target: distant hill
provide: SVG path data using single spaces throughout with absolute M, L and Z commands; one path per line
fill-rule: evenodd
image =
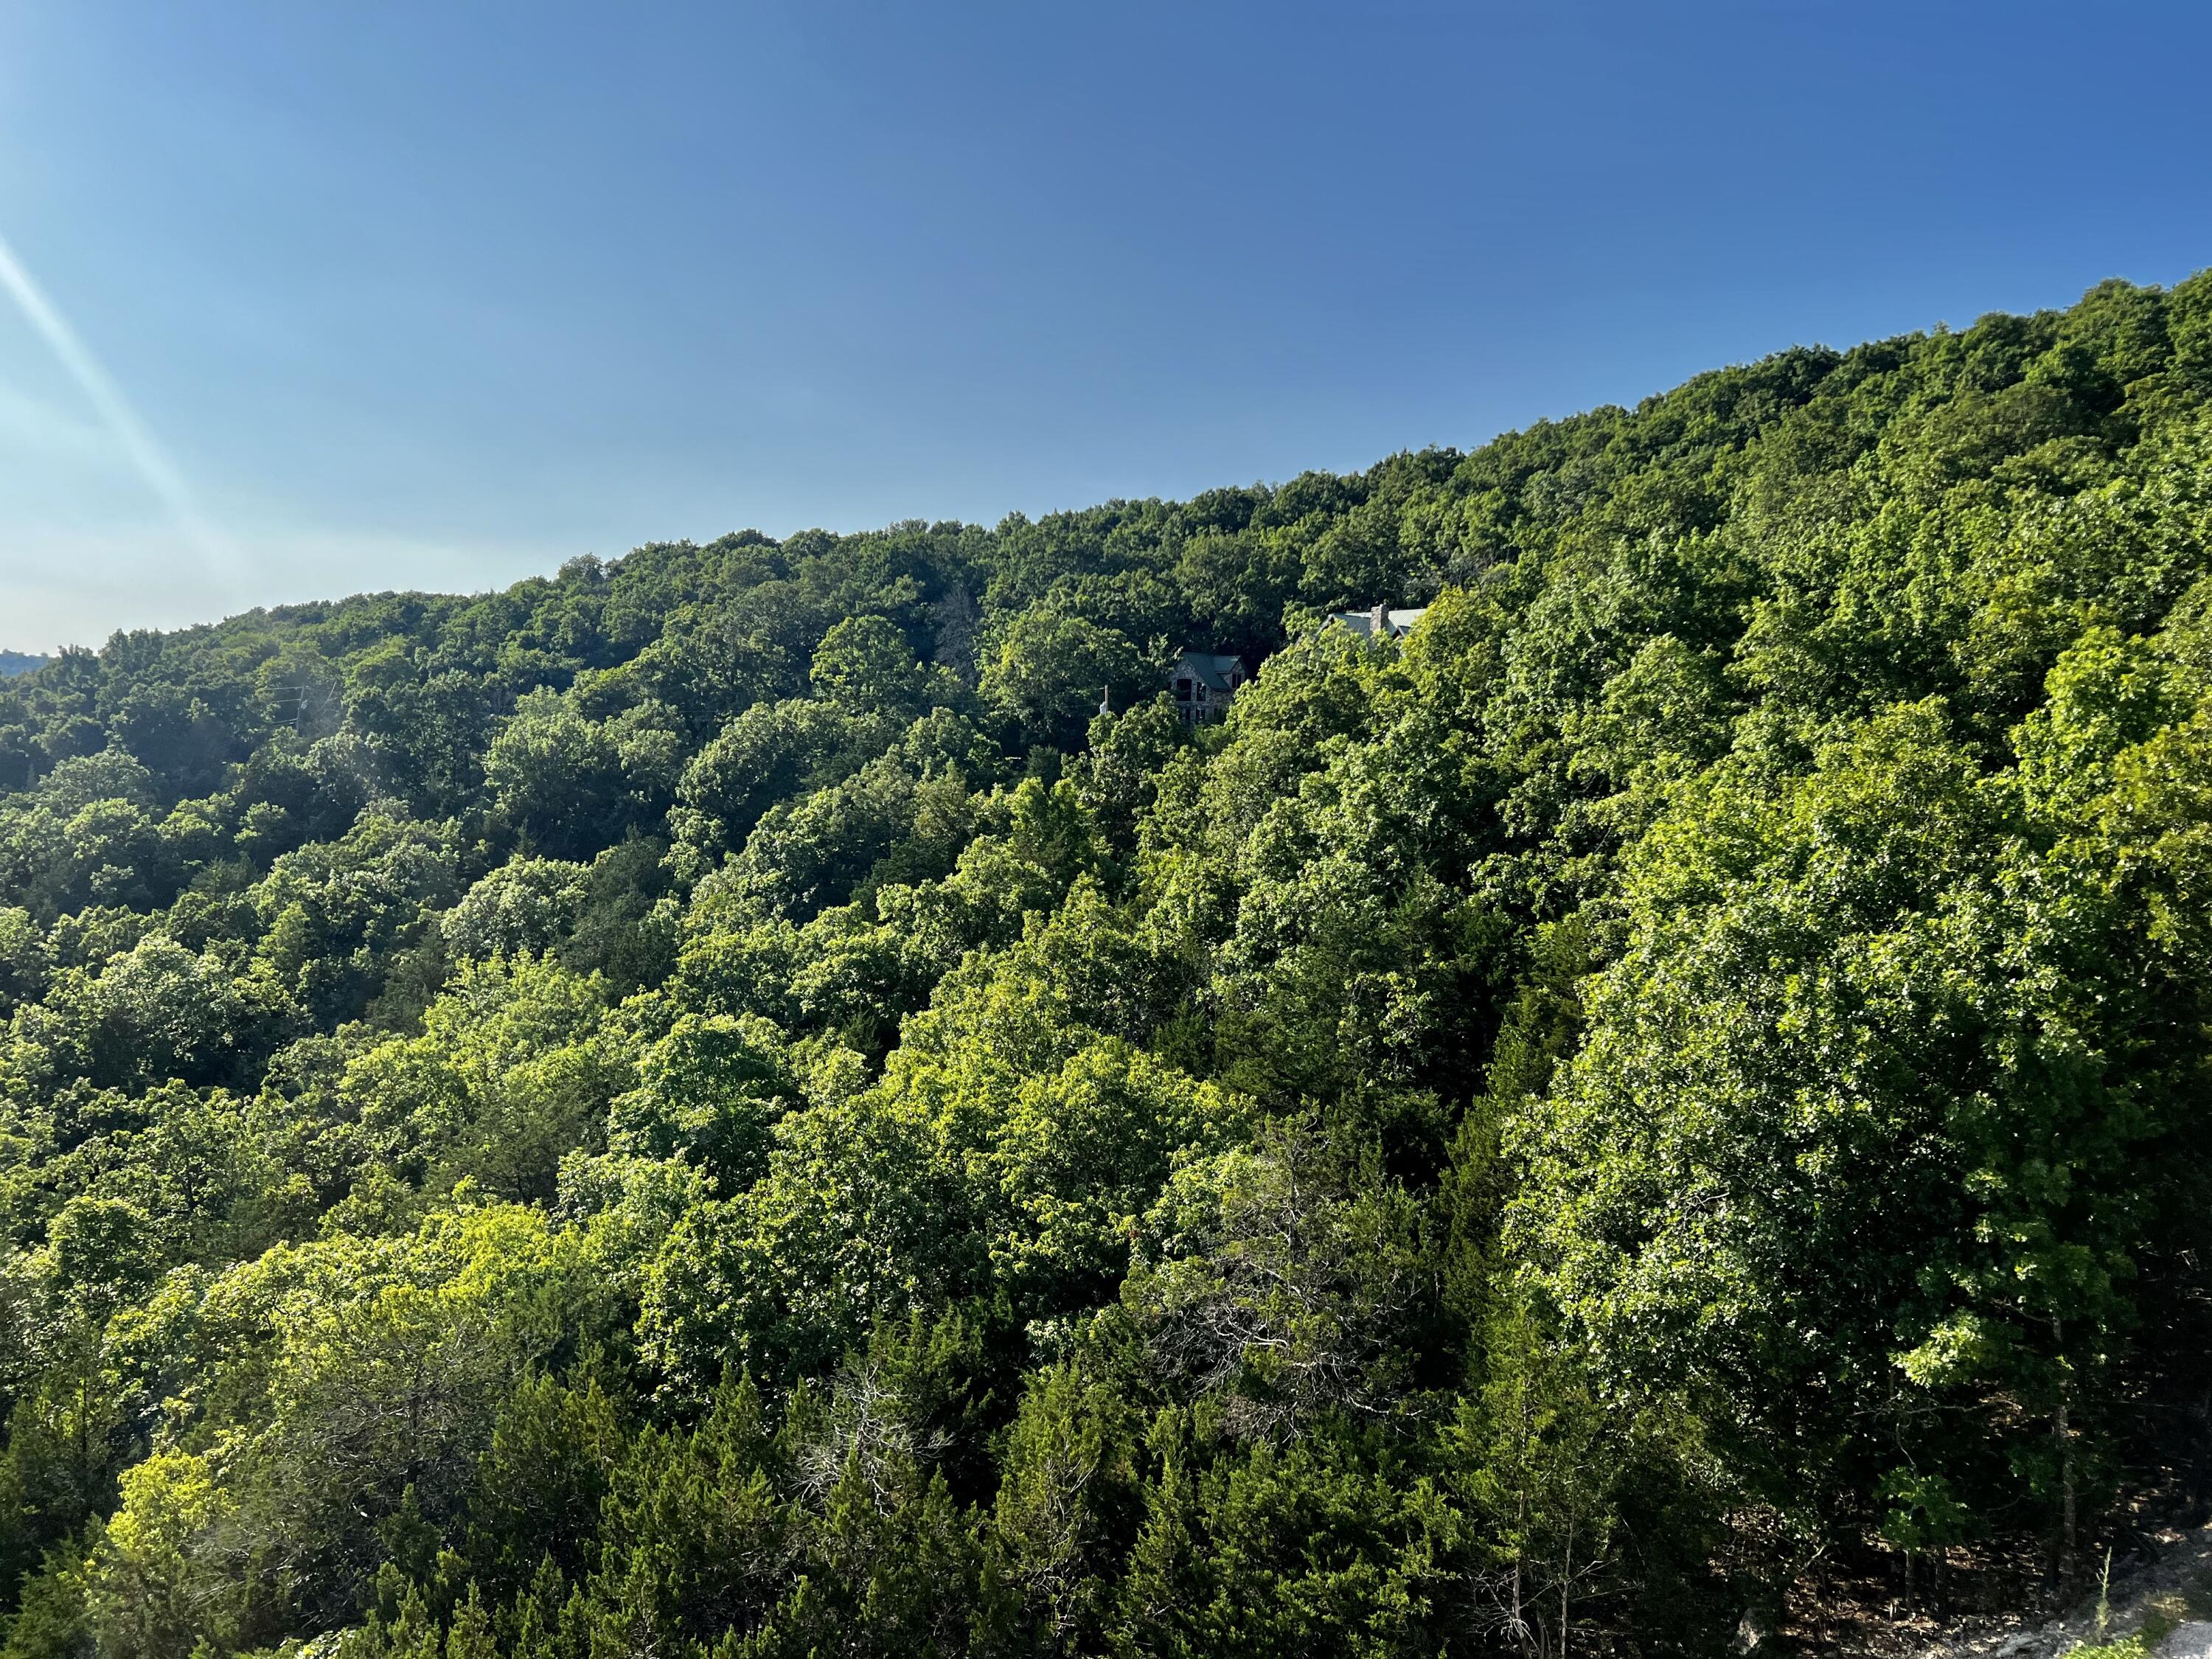
M 1806 347 L 1457 452 L 1057 514 L 649 545 L 487 594 L 380 593 L 112 638 L 0 695 L 0 1659 L 242 1659 L 314 1643 L 335 1659 L 575 1659 L 651 1643 L 672 1659 L 806 1653 L 1340 1655 L 1462 1659 L 1763 1649 L 1901 1650 L 1933 1600 L 2021 1613 L 2016 1632 L 1942 1653 L 2151 1659 L 2152 1626 L 2212 1563 L 2212 1533 L 2176 1536 L 2152 1589 L 2111 1554 L 2212 1461 L 2212 270 L 2169 290 L 2104 283 L 2073 307 L 1834 350 Z M 1165 668 L 1209 664 L 1203 722 Z
M 0 650 L 0 678 L 30 673 L 45 665 L 51 659 L 47 657 L 10 650 Z

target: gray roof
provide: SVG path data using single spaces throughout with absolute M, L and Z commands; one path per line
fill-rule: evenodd
M 1385 636 L 1392 638 L 1401 637 L 1410 630 L 1425 613 L 1425 607 L 1383 610 Z M 1331 619 L 1359 635 L 1372 637 L 1376 632 L 1374 611 L 1332 613 Z
M 1233 689 L 1232 670 L 1242 675 L 1242 661 L 1237 655 L 1187 651 L 1181 653 L 1176 672 L 1188 672 L 1215 690 L 1226 692 Z

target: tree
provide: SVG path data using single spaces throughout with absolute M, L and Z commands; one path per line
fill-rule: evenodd
M 584 904 L 589 879 L 586 866 L 550 860 L 517 858 L 479 880 L 445 916 L 441 924 L 449 947 L 457 958 L 479 960 L 529 953 L 544 954 L 563 941 L 574 927 Z
M 2165 291 L 2107 283 L 2070 308 L 1726 368 L 1649 399 L 1344 473 L 1008 520 L 652 544 L 477 596 L 375 593 L 70 650 L 0 690 L 0 1657 L 341 1649 L 358 1659 L 589 1659 L 592 1654 L 1705 1652 L 1790 1612 L 1816 1558 L 1882 1563 L 1915 1595 L 1965 1540 L 1996 1561 L 2086 1559 L 2120 1516 L 2212 1470 L 2212 1159 L 2202 1111 L 2212 1022 L 2212 273 Z M 1255 672 L 1226 723 L 1188 729 L 1158 689 L 1175 647 L 1239 650 Z M 1326 611 L 1427 601 L 1403 641 L 1366 641 Z
M 589 721 L 558 695 L 543 687 L 526 698 L 485 753 L 485 780 L 501 805 L 542 849 L 556 857 L 587 855 L 614 838 L 625 815 L 626 791 L 620 744 L 608 725 Z
M 927 677 L 904 635 L 883 616 L 863 615 L 846 618 L 830 629 L 814 653 L 810 677 L 817 696 L 857 713 L 918 714 L 927 689 Z
M 1073 748 L 1102 699 L 1120 708 L 1156 690 L 1158 676 L 1138 647 L 1117 630 L 1057 610 L 1039 606 L 1022 612 L 1009 622 L 988 652 L 980 684 L 984 697 L 999 707 L 1028 741 Z
M 1823 753 L 1814 774 L 1773 787 L 1723 773 L 1656 830 L 1632 874 L 1630 948 L 1596 982 L 1589 1045 L 1514 1133 L 1534 1176 L 1516 1223 L 1577 1339 L 1591 1343 L 1613 1387 L 1680 1391 L 1766 1499 L 1814 1530 L 1872 1499 L 1900 1444 L 1921 1470 L 1941 1474 L 1985 1516 L 2027 1492 L 2046 1504 L 2062 1552 L 2072 1553 L 2102 1452 L 2093 1406 L 2131 1321 L 2130 1290 L 2153 1198 L 2140 1173 L 2141 1147 L 2172 1124 L 2163 1104 L 2189 1061 L 2160 1054 L 2172 1036 L 2137 967 L 2140 920 L 2065 842 L 2044 851 L 2008 776 L 1986 780 L 1948 733 L 1942 708 L 1929 703 L 1897 710 Z

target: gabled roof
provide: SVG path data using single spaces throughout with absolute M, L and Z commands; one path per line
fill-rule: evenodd
M 1214 690 L 1225 692 L 1232 690 L 1237 682 L 1232 672 L 1241 678 L 1243 669 L 1241 659 L 1236 655 L 1205 653 L 1185 650 L 1180 656 L 1177 672 L 1187 672 Z
M 1372 611 L 1332 613 L 1331 620 L 1363 636 L 1372 637 L 1376 634 L 1376 618 L 1378 610 L 1383 621 L 1382 633 L 1385 637 L 1398 638 L 1408 632 L 1425 613 L 1426 607 L 1393 609 L 1377 608 Z

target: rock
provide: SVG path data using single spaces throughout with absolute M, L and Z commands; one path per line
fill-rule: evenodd
M 2190 1621 L 2178 1626 L 2158 1644 L 2154 1650 L 2162 1659 L 2212 1659 L 2212 1622 Z
M 1783 1644 L 1778 1640 L 1775 1620 L 1771 1610 L 1762 1606 L 1753 1606 L 1744 1612 L 1729 1651 L 1735 1655 L 1771 1655 L 1778 1651 Z

